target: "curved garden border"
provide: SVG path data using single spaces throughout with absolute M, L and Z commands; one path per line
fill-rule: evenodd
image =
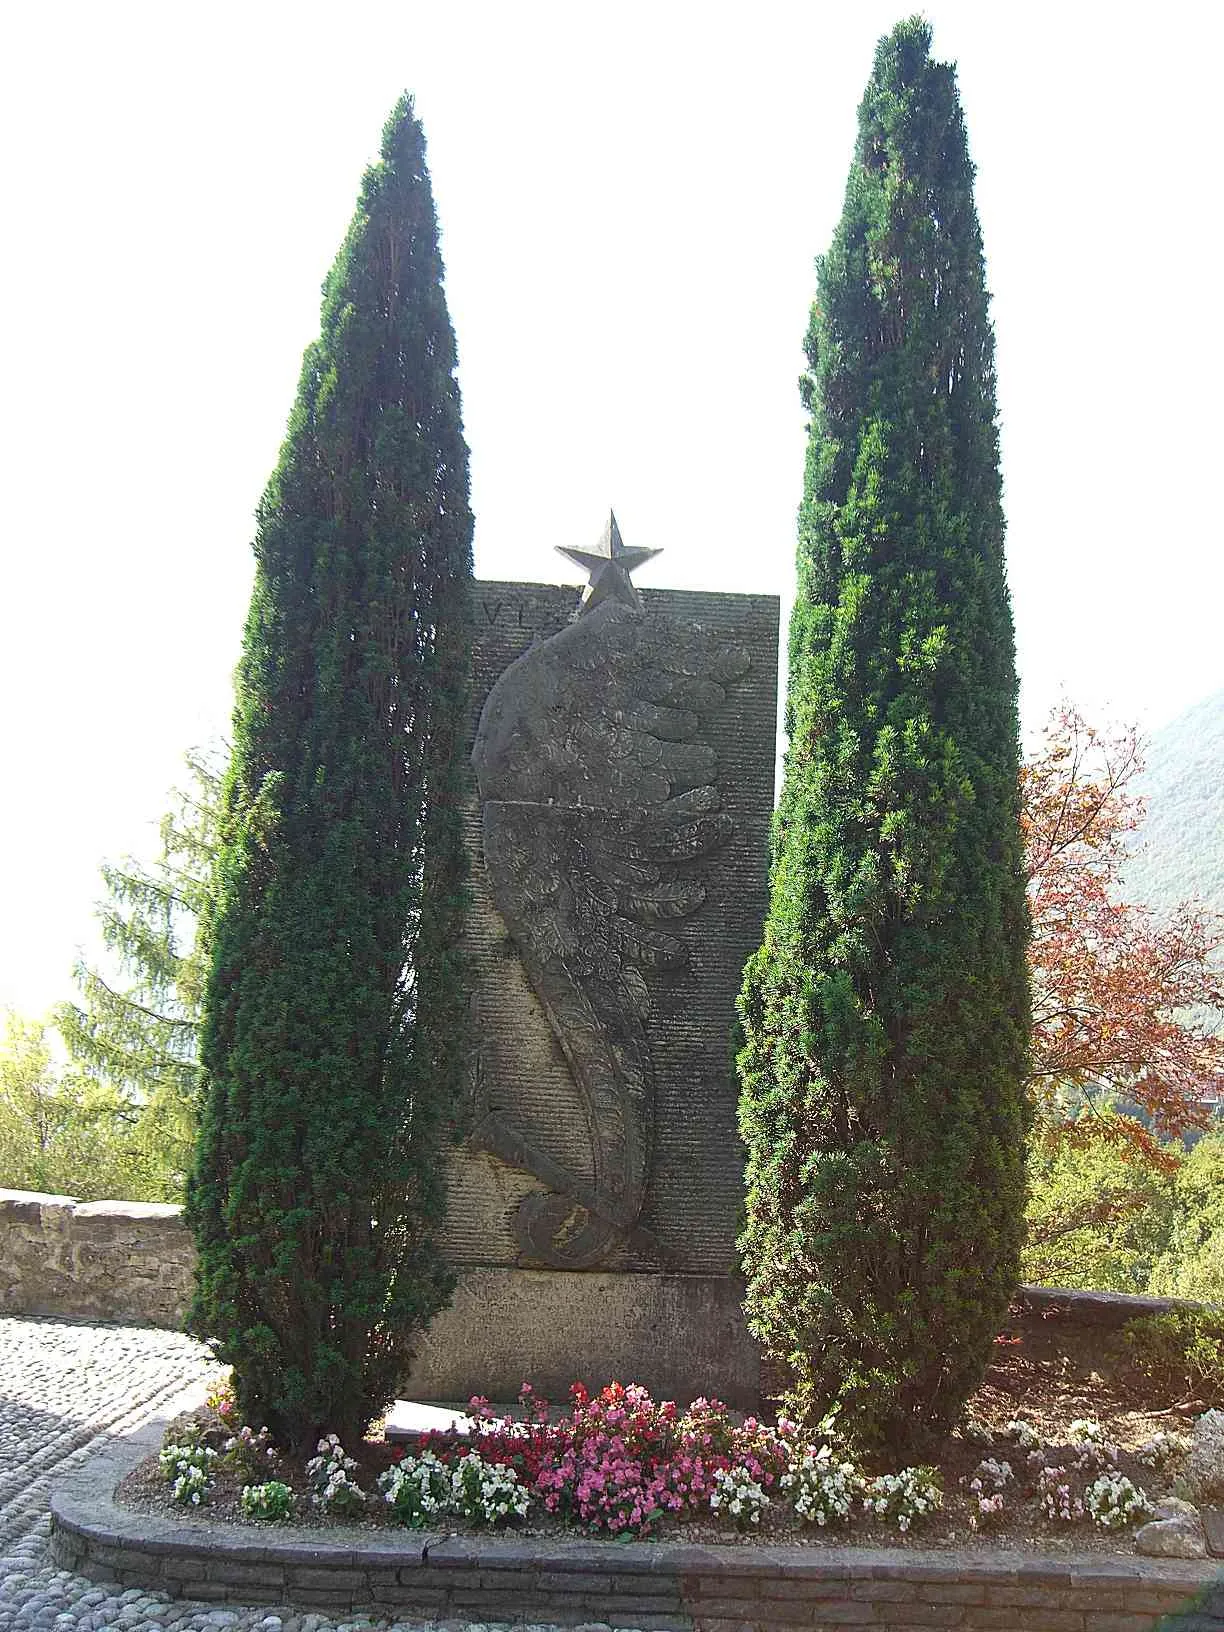
M 341 1617 L 357 1612 L 434 1620 L 592 1623 L 681 1632 L 781 1632 L 785 1629 L 875 1628 L 903 1632 L 932 1627 L 1003 1632 L 1148 1632 L 1161 1614 L 1192 1609 L 1188 1629 L 1224 1628 L 1224 1569 L 1217 1563 L 1080 1555 L 998 1554 L 939 1551 L 593 1542 L 355 1531 L 328 1533 L 282 1527 L 253 1529 L 186 1515 L 180 1520 L 118 1506 L 114 1487 L 129 1469 L 159 1446 L 164 1423 L 159 1418 L 93 1460 L 52 1493 L 52 1552 L 60 1566 L 105 1581 L 164 1590 L 175 1597 L 238 1603 L 291 1604 Z

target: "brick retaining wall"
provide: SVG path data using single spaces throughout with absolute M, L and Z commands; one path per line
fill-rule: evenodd
M 981 1547 L 965 1551 L 583 1542 L 564 1538 L 462 1537 L 350 1529 L 344 1532 L 219 1523 L 191 1513 L 178 1518 L 121 1507 L 112 1498 L 118 1479 L 159 1444 L 163 1424 L 158 1420 L 71 1476 L 52 1496 L 52 1554 L 61 1567 L 126 1587 L 161 1588 L 176 1597 L 242 1604 L 287 1604 L 343 1617 L 364 1612 L 387 1618 L 635 1627 L 650 1632 L 843 1632 L 856 1628 L 888 1632 L 947 1627 L 972 1632 L 1150 1632 L 1163 1614 L 1175 1614 L 1168 1632 L 1224 1632 L 1224 1579 L 1219 1564 L 1085 1553 L 1051 1556 Z
M 1112 1559 L 1107 1556 L 986 1558 L 982 1555 L 826 1549 L 618 1544 L 400 1537 L 386 1544 L 325 1545 L 299 1531 L 292 1542 L 248 1531 L 240 1542 L 231 1529 L 223 1537 L 126 1535 L 73 1524 L 58 1516 L 52 1550 L 60 1566 L 99 1580 L 167 1591 L 177 1597 L 243 1604 L 288 1604 L 341 1617 L 364 1612 L 394 1618 L 579 1624 L 718 1632 L 784 1632 L 792 1628 L 872 1628 L 900 1632 L 921 1626 L 1002 1632 L 1150 1632 L 1160 1616 L 1197 1604 L 1198 1625 L 1224 1627 L 1224 1588 L 1216 1594 L 1217 1610 L 1200 1600 L 1216 1574 L 1210 1567 Z

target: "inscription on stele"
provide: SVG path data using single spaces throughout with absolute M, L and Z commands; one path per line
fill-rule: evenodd
M 447 1251 L 456 1265 L 730 1271 L 743 1177 L 730 1057 L 734 1000 L 743 963 L 756 944 L 763 909 L 773 773 L 777 619 L 776 599 L 658 591 L 596 600 L 576 619 L 574 590 L 521 584 L 477 585 L 473 762 L 479 798 L 469 818 L 474 904 L 471 938 L 477 1044 L 469 1140 L 452 1165 Z

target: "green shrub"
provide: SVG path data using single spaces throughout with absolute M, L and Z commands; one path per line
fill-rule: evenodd
M 1151 1272 L 1167 1247 L 1178 1204 L 1175 1178 L 1136 1156 L 1125 1134 L 1110 1137 L 1116 1124 L 1126 1129 L 1126 1119 L 1109 1110 L 1085 1114 L 1065 1138 L 1044 1130 L 1031 1141 L 1028 1164 L 1027 1240 L 1022 1259 L 1022 1277 L 1029 1284 L 1140 1294 L 1148 1291 Z
M 384 129 L 381 160 L 367 171 L 356 215 L 325 285 L 320 339 L 308 349 L 281 459 L 258 509 L 256 573 L 236 686 L 232 761 L 224 784 L 217 869 L 203 932 L 211 954 L 200 1045 L 205 1079 L 197 1160 L 188 1184 L 187 1213 L 199 1253 L 190 1329 L 231 1365 L 241 1420 L 267 1425 L 278 1444 L 302 1453 L 331 1430 L 355 1440 L 392 1397 L 423 1330 L 454 1288 L 437 1240 L 445 1205 L 445 1148 L 465 1083 L 468 1004 L 460 946 L 466 891 L 462 823 L 470 634 L 471 514 L 451 329 L 421 127 L 405 97 Z
M 1188 1308 L 1134 1320 L 1125 1325 L 1114 1346 L 1114 1358 L 1127 1374 L 1163 1397 L 1189 1394 L 1209 1402 L 1224 1402 L 1224 1315 L 1208 1310 Z
M 242 1512 L 250 1518 L 270 1522 L 282 1522 L 292 1518 L 294 1510 L 294 1498 L 290 1487 L 281 1481 L 272 1480 L 259 1484 L 247 1484 L 240 1491 L 240 1504 Z
M 741 1129 L 748 1149 L 746 1226 L 741 1241 L 750 1329 L 786 1376 L 787 1413 L 813 1427 L 834 1407 L 840 1433 L 906 1462 L 931 1454 L 981 1379 L 1015 1284 L 1022 1238 L 1029 1012 L 1025 875 L 1019 826 L 1017 686 L 1005 567 L 992 337 L 967 143 L 953 68 L 930 60 L 928 25 L 912 18 L 881 42 L 863 104 L 842 219 L 821 265 L 808 339 L 810 431 L 790 643 L 785 779 L 774 832 L 770 903 L 763 944 L 748 966 L 741 1003 Z

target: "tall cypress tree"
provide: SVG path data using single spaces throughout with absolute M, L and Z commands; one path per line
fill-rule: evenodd
M 1005 577 L 992 334 L 966 139 L 953 67 L 930 60 L 930 28 L 915 17 L 881 41 L 864 101 L 842 218 L 819 269 L 803 392 L 811 417 L 790 642 L 787 753 L 763 946 L 748 966 L 742 999 L 741 1126 L 748 1149 L 748 1218 L 742 1241 L 751 1328 L 788 1376 L 790 1408 L 812 1422 L 832 1406 L 858 1443 L 908 1457 L 928 1451 L 979 1381 L 1017 1275 L 1022 1222 L 1028 1004 L 1024 878 L 1018 816 L 1018 733 L 1013 631 Z
M 354 1434 L 390 1397 L 417 1335 L 452 1290 L 434 1239 L 444 1202 L 440 1154 L 462 1073 L 466 1003 L 457 943 L 466 887 L 459 819 L 470 619 L 471 543 L 467 458 L 423 134 L 406 97 L 385 126 L 380 160 L 367 172 L 353 223 L 324 287 L 321 338 L 308 349 L 286 441 L 258 513 L 255 582 L 237 682 L 233 758 L 226 782 L 201 1051 L 206 1083 L 197 1163 L 187 1199 L 200 1262 L 189 1326 L 233 1365 L 242 1415 L 299 1448 L 325 1430 Z

